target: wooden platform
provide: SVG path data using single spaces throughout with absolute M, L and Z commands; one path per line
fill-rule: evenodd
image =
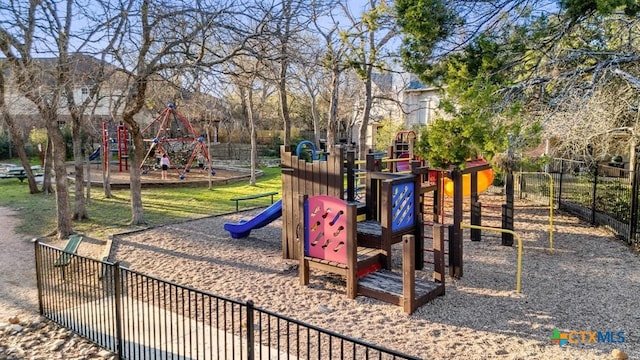
M 384 253 L 381 249 L 378 249 L 358 246 L 357 249 L 357 258 L 356 262 L 358 265 L 358 270 L 362 270 L 380 263 L 382 257 Z M 347 269 L 347 264 L 340 263 L 332 261 L 305 256 L 305 260 L 308 262 L 310 267 L 329 272 L 336 273 L 342 275 L 346 275 Z
M 359 279 L 358 284 L 358 294 L 378 299 L 383 301 L 401 306 L 404 306 L 404 300 L 403 277 L 402 273 L 382 269 L 378 271 L 371 273 Z M 443 283 L 421 279 L 415 279 L 415 292 L 414 296 L 415 302 L 414 304 L 415 308 L 419 307 L 438 296 L 443 295 L 445 291 L 445 287 Z

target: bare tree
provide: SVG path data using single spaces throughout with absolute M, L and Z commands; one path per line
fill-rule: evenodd
M 346 55 L 347 47 L 340 37 L 341 29 L 335 13 L 324 14 L 316 12 L 313 17 L 314 26 L 321 37 L 326 49 L 321 62 L 322 66 L 330 76 L 329 95 L 329 105 L 326 136 L 327 146 L 327 151 L 331 153 L 335 152 L 335 146 L 338 132 L 339 122 L 339 102 L 340 84 L 343 73 L 348 67 L 346 60 Z M 329 28 L 326 28 L 327 18 L 330 20 L 329 24 Z
M 380 72 L 388 68 L 384 63 L 384 47 L 397 35 L 397 31 L 391 8 L 385 1 L 369 0 L 367 10 L 363 12 L 360 18 L 356 18 L 347 6 L 340 4 L 351 24 L 351 30 L 344 38 L 345 42 L 349 49 L 349 64 L 355 71 L 362 81 L 364 88 L 364 98 L 362 102 L 363 107 L 359 131 L 359 158 L 364 159 L 368 150 L 366 143 L 373 100 L 372 83 L 374 69 Z
M 7 108 L 5 101 L 5 79 L 3 65 L 4 64 L 0 63 L 0 115 L 6 124 L 11 135 L 14 140 L 15 147 L 17 151 L 23 167 L 27 176 L 30 194 L 35 194 L 39 192 L 39 190 L 32 170 L 29 161 L 22 138 L 19 133 L 14 120 Z
M 133 142 L 130 173 L 132 215 L 131 224 L 141 224 L 145 222 L 141 195 L 140 164 L 145 154 L 145 146 L 140 124 L 133 118 L 145 105 L 148 84 L 154 77 L 172 69 L 195 67 L 209 68 L 221 64 L 244 51 L 246 41 L 262 28 L 264 19 L 251 17 L 251 11 L 232 2 L 214 1 L 197 2 L 193 7 L 189 4 L 163 3 L 158 1 L 145 0 L 141 2 L 129 0 L 117 10 L 127 14 L 128 22 L 121 33 L 117 34 L 119 40 L 113 55 L 114 59 L 129 77 L 129 84 L 126 92 L 122 117 L 129 128 Z
M 69 79 L 68 69 L 65 58 L 59 57 L 51 63 L 53 69 L 46 69 L 34 61 L 32 54 L 37 52 L 36 46 L 48 47 L 47 39 L 54 39 L 52 52 L 68 51 L 70 39 L 69 32 L 71 17 L 60 16 L 56 3 L 47 1 L 31 2 L 23 8 L 13 8 L 5 14 L 10 17 L 11 22 L 3 22 L 0 28 L 0 49 L 11 67 L 17 88 L 28 99 L 34 103 L 45 123 L 52 147 L 53 167 L 56 178 L 57 232 L 59 238 L 65 238 L 73 232 L 69 202 L 69 189 L 67 181 L 65 141 L 58 123 L 58 115 L 64 87 Z M 73 1 L 67 0 L 65 12 L 72 8 Z
M 318 46 L 312 54 L 310 59 L 304 59 L 293 69 L 291 78 L 294 78 L 300 85 L 299 93 L 304 94 L 309 106 L 312 120 L 312 125 L 314 137 L 313 142 L 319 148 L 322 135 L 321 132 L 321 127 L 323 123 L 321 120 L 321 104 L 319 103 L 321 99 L 321 92 L 324 87 L 323 74 L 319 65 L 322 51 Z M 308 37 L 308 43 L 315 43 L 318 41 Z

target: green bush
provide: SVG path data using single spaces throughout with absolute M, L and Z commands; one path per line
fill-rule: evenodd
M 10 158 L 10 154 L 14 154 L 12 149 L 10 149 L 11 143 L 7 134 L 6 133 L 2 133 L 1 135 L 0 133 L 0 159 L 4 160 Z
M 601 187 L 598 185 L 596 201 L 596 210 L 603 212 L 622 222 L 626 222 L 629 220 L 631 201 L 631 190 L 629 186 L 626 186 L 620 183 L 603 183 Z

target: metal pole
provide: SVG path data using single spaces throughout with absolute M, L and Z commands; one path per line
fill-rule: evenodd
M 629 230 L 627 242 L 630 244 L 635 240 L 636 236 L 638 216 L 638 197 L 640 192 L 638 188 L 640 184 L 639 177 L 640 167 L 637 160 L 634 164 L 632 183 L 631 206 L 629 224 Z M 637 158 L 637 153 L 633 155 Z
M 558 194 L 558 208 L 561 209 L 561 202 L 562 196 L 563 182 L 564 164 L 564 160 L 561 160 L 561 166 L 559 176 L 559 182 L 558 187 L 559 185 Z
M 516 276 L 516 290 L 519 294 L 521 291 L 521 284 L 522 262 L 522 251 L 523 253 L 522 245 L 522 241 L 519 235 L 514 232 L 514 231 L 506 229 L 479 226 L 460 223 L 460 229 L 464 229 L 464 228 L 485 230 L 511 234 L 513 238 L 517 239 L 518 247 L 517 253 Z
M 591 224 L 594 225 L 596 224 L 596 200 L 597 196 L 596 192 L 597 192 L 598 170 L 598 166 L 597 164 L 595 165 L 594 174 L 592 198 Z
M 247 318 L 246 317 L 247 325 L 247 344 L 246 342 L 247 350 L 247 359 L 254 359 L 255 357 L 254 330 L 255 332 L 254 325 L 254 303 L 250 300 L 246 302 Z
M 43 316 L 44 310 L 43 312 L 42 276 L 41 272 L 42 270 L 41 257 L 42 255 L 41 248 L 38 238 L 33 239 L 35 250 L 35 262 L 36 274 L 37 286 L 38 300 L 39 314 Z
M 116 332 L 115 351 L 118 359 L 122 359 L 123 340 L 122 337 L 122 319 L 123 321 L 122 312 L 122 293 L 121 288 L 122 284 L 121 279 L 120 264 L 117 262 L 113 264 L 114 287 L 115 301 L 115 320 Z

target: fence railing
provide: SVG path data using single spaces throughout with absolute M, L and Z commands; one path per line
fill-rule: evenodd
M 601 164 L 590 166 L 583 162 L 564 159 L 553 159 L 550 165 L 550 174 L 553 179 L 554 189 L 554 203 L 561 209 L 572 213 L 595 225 L 606 226 L 629 244 L 637 246 L 640 244 L 637 232 L 640 219 L 637 208 L 638 198 L 638 181 L 634 181 L 635 174 L 630 170 Z M 548 203 L 549 199 L 549 184 L 548 177 L 537 174 L 516 174 L 515 187 L 516 195 L 521 197 Z
M 119 359 L 345 359 L 413 359 L 417 358 L 342 335 L 256 307 L 250 302 L 242 302 L 218 296 L 163 280 L 121 267 L 118 263 L 100 261 L 76 255 L 66 267 L 55 267 L 56 260 L 65 252 L 37 241 L 35 247 L 37 281 L 40 314 L 117 355 Z

